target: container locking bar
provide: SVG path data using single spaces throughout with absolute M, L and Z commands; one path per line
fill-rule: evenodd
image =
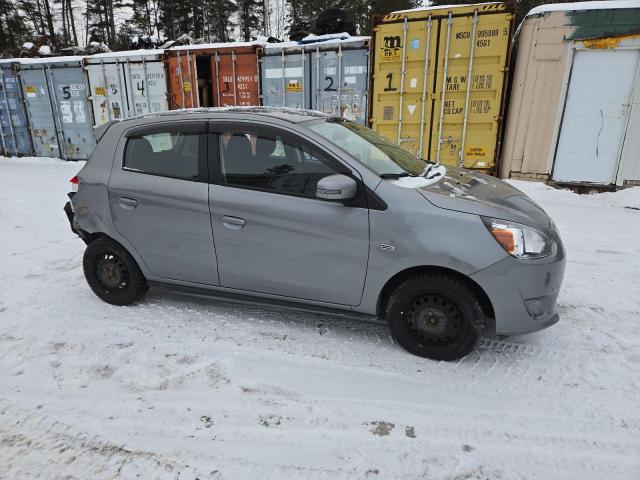
M 181 51 L 177 50 L 177 69 L 179 74 L 181 90 L 182 102 L 180 108 L 185 108 L 185 104 L 186 100 L 184 89 L 184 80 L 182 70 L 182 66 L 180 52 Z
M 423 143 L 424 139 L 425 119 L 425 109 L 427 97 L 427 82 L 429 74 L 429 67 L 432 26 L 432 18 L 429 14 L 427 22 L 427 28 L 425 48 L 425 54 L 423 70 L 423 80 L 421 102 L 421 114 L 418 151 L 417 153 L 418 157 L 422 158 Z
M 342 64 L 342 59 L 343 55 L 342 48 L 342 43 L 339 43 L 337 56 L 338 58 L 338 66 L 337 77 L 338 85 L 337 89 L 338 101 L 338 109 L 337 114 L 342 117 L 342 86 L 344 78 L 343 79 Z
M 149 87 L 148 82 L 148 78 L 146 62 L 144 56 L 142 59 L 143 72 L 144 80 L 143 78 L 144 84 L 144 90 L 142 95 L 145 96 L 146 91 L 146 95 L 145 99 L 144 99 L 147 105 L 147 113 L 151 113 L 151 107 Z
M 231 54 L 232 62 L 232 77 L 234 88 L 233 92 L 234 96 L 234 106 L 238 106 L 237 99 L 237 86 L 236 65 L 236 58 L 237 58 L 236 54 L 234 50 L 233 49 Z
M 100 61 L 104 92 L 105 101 L 108 117 L 108 121 L 112 121 L 111 108 L 109 103 L 108 92 L 108 88 L 105 65 L 104 66 L 104 61 L 101 59 Z
M 217 52 L 215 52 L 215 59 L 216 73 L 215 77 L 216 81 L 217 106 L 220 107 L 222 106 L 221 96 L 220 85 L 220 63 L 219 56 Z
M 404 87 L 406 72 L 406 42 L 408 26 L 408 17 L 405 15 L 403 25 L 402 53 L 401 72 L 399 99 L 399 115 L 398 119 L 397 140 L 398 146 L 402 141 L 401 133 L 402 129 L 403 117 L 404 95 Z
M 479 18 L 478 11 L 475 10 L 472 22 L 473 22 L 469 64 L 468 69 L 465 104 L 464 109 L 464 115 L 462 135 L 458 156 L 458 167 L 464 167 L 464 152 L 468 122 L 469 114 L 468 110 L 471 90 L 472 86 L 472 77 L 477 30 L 477 26 Z
M 305 93 L 306 95 L 306 85 L 304 84 L 305 78 L 305 64 L 306 56 L 304 48 L 302 48 L 301 51 L 302 76 L 302 108 L 306 108 Z
M 43 68 L 43 75 L 45 84 L 48 84 L 48 88 L 53 95 L 49 98 L 49 103 L 54 120 L 54 124 L 56 131 L 56 136 L 59 152 L 63 155 L 64 160 L 68 160 L 67 155 L 66 142 L 62 128 L 62 123 L 59 116 L 59 104 L 56 92 L 50 65 L 46 65 L 46 70 L 44 65 Z M 52 98 L 55 105 L 55 107 L 51 102 Z M 62 142 L 60 141 L 62 137 Z
M 195 108 L 196 104 L 195 104 L 193 95 L 194 87 L 192 71 L 191 56 L 190 52 L 187 48 L 186 53 L 187 64 L 189 71 L 190 92 L 191 108 Z
M 281 57 L 282 79 L 282 107 L 286 106 L 286 78 L 285 59 L 285 55 L 284 48 L 281 52 Z
M 117 57 L 116 57 L 115 61 L 118 83 L 119 92 L 121 108 L 121 115 L 125 114 L 124 113 L 125 104 L 126 104 L 126 117 L 130 117 L 131 115 L 130 107 L 127 100 L 125 103 L 125 97 L 123 95 L 123 90 L 122 86 L 121 73 L 124 75 Z M 125 68 L 123 63 L 122 68 Z
M 320 52 L 319 47 L 316 47 L 316 84 L 315 93 L 316 99 L 315 103 L 316 105 L 316 109 L 320 110 L 320 56 Z
M 444 116 L 444 112 L 448 66 L 449 51 L 451 30 L 453 21 L 451 12 L 449 12 L 447 20 L 447 29 L 446 44 L 444 58 L 443 79 L 442 84 L 441 103 L 438 134 L 438 148 L 436 158 L 436 164 L 440 164 L 441 149 L 441 145 L 443 142 L 442 135 Z
M 13 126 L 13 121 L 6 91 L 6 81 L 4 73 L 0 68 L 0 83 L 2 87 L 6 109 L 8 123 L 11 136 L 14 147 L 15 155 L 18 156 L 18 150 L 16 138 L 15 133 Z M 3 133 L 0 124 L 0 135 L 2 138 L 3 150 L 7 151 L 6 150 L 4 138 L 5 134 Z

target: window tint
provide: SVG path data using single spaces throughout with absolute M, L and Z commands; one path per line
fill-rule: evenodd
M 220 136 L 220 154 L 223 183 L 232 186 L 264 190 L 282 194 L 315 198 L 317 183 L 321 178 L 338 173 L 327 164 L 323 155 L 303 145 L 293 145 L 281 136 L 265 134 L 248 131 L 224 132 Z
M 124 168 L 152 174 L 177 178 L 193 180 L 198 178 L 198 162 L 200 143 L 200 134 L 192 132 L 160 132 L 134 137 L 129 137 L 126 147 L 124 162 Z

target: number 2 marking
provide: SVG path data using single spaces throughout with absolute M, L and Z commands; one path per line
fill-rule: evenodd
M 328 86 L 323 90 L 326 91 L 337 91 L 337 89 L 335 88 L 333 88 L 333 83 L 334 81 L 332 77 L 330 76 L 326 76 L 325 79 L 326 80 L 329 82 Z

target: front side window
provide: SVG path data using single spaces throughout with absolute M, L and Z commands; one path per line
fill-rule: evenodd
M 225 185 L 236 187 L 262 190 L 282 194 L 315 198 L 317 183 L 321 178 L 338 173 L 328 163 L 324 155 L 303 144 L 295 144 L 279 134 L 264 133 L 250 130 L 222 132 L 219 137 L 222 180 Z
M 129 137 L 126 146 L 123 166 L 125 169 L 162 176 L 191 180 L 196 180 L 198 176 L 198 161 L 200 153 L 200 133 L 190 132 L 168 132 L 168 131 Z

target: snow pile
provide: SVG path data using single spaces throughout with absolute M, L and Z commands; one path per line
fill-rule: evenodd
M 94 297 L 82 275 L 83 243 L 71 233 L 62 209 L 71 178 L 82 164 L 24 158 L 0 160 L 0 236 L 0 461 L 2 478 L 193 479 L 457 479 L 521 480 L 526 479 L 640 479 L 640 294 L 640 211 L 623 207 L 637 204 L 640 188 L 609 194 L 584 196 L 534 183 L 513 182 L 554 216 L 568 251 L 568 270 L 560 298 L 561 323 L 540 333 L 501 340 L 484 338 L 476 352 L 456 363 L 440 363 L 413 357 L 391 342 L 386 325 L 174 294 L 152 289 L 143 303 L 132 307 L 112 307 Z
M 596 10 L 605 9 L 638 8 L 640 8 L 640 0 L 613 0 L 611 1 L 589 1 L 573 3 L 556 3 L 539 5 L 530 10 L 527 16 L 542 14 L 547 12 L 566 11 Z

